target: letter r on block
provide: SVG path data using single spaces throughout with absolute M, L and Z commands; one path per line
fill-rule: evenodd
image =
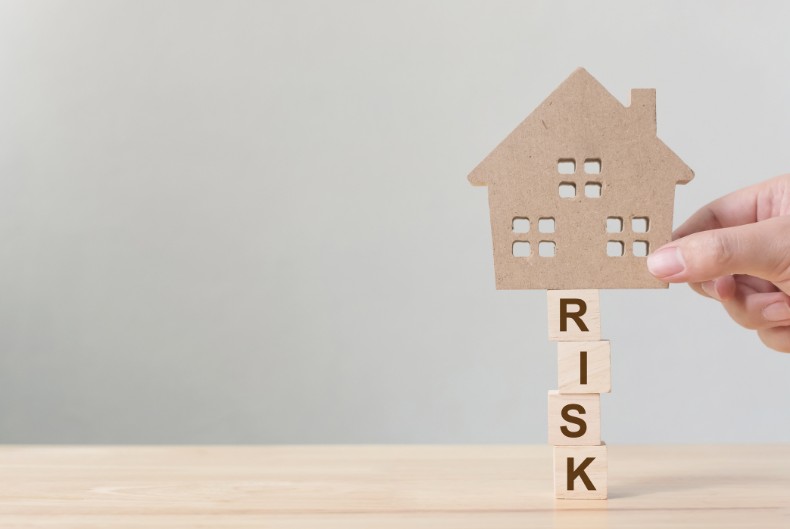
M 600 339 L 599 290 L 548 290 L 548 301 L 549 339 L 553 341 L 595 341 Z
M 564 298 L 560 298 L 560 332 L 567 332 L 568 328 L 568 319 L 572 319 L 575 323 L 580 331 L 585 332 L 590 332 L 582 317 L 586 313 L 587 307 L 586 303 L 583 299 L 575 298 Z M 576 310 L 569 310 L 571 306 L 576 307 Z

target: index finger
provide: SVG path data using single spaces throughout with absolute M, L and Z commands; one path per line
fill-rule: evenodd
M 769 216 L 761 213 L 766 202 L 770 202 L 772 195 L 773 187 L 779 178 L 787 178 L 787 176 L 782 176 L 761 183 L 744 188 L 728 194 L 708 204 L 700 209 L 673 232 L 673 240 L 698 232 L 716 229 L 738 226 L 763 220 Z

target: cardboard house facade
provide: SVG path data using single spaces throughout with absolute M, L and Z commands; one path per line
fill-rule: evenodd
M 690 182 L 694 172 L 656 136 L 656 102 L 654 89 L 632 89 L 630 106 L 624 106 L 585 70 L 579 68 L 567 79 L 484 159 L 467 177 L 472 185 L 488 187 L 497 289 L 544 289 L 665 288 L 666 284 L 654 278 L 646 269 L 646 254 L 671 240 L 675 185 Z

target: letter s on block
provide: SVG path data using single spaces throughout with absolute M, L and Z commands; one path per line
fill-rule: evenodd
M 572 403 L 564 406 L 561 411 L 561 415 L 564 420 L 578 426 L 577 431 L 572 431 L 566 426 L 562 426 L 560 429 L 565 436 L 571 438 L 578 438 L 584 436 L 587 430 L 587 425 L 585 421 L 582 417 L 577 417 L 570 414 L 571 411 L 576 411 L 579 415 L 583 415 L 587 412 L 581 404 Z

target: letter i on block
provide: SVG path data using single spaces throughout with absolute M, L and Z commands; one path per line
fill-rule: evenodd
M 557 342 L 558 360 L 558 389 L 560 394 L 609 393 L 611 389 L 611 364 L 610 345 L 609 341 L 578 342 Z
M 595 446 L 554 446 L 554 478 L 555 498 L 560 499 L 607 499 L 607 448 L 605 444 Z
M 549 340 L 554 341 L 595 341 L 600 340 L 600 315 L 599 290 L 548 290 L 548 306 Z

